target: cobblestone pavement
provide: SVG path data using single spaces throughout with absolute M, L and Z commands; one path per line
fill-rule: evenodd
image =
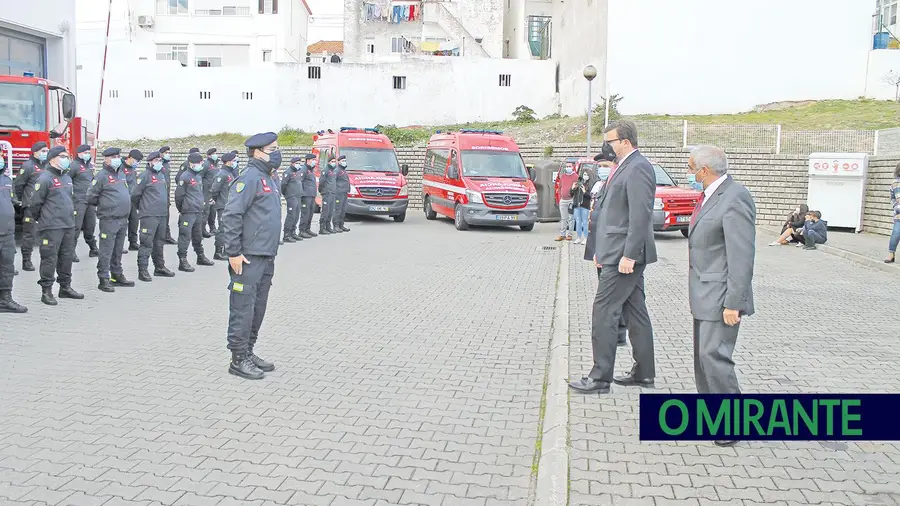
M 709 443 L 641 443 L 638 439 L 638 391 L 614 385 L 611 395 L 570 395 L 570 423 L 572 444 L 570 505 L 703 505 L 812 504 L 879 505 L 900 504 L 900 445 L 834 442 L 742 443 L 732 448 L 718 448 Z M 892 276 L 819 251 L 765 247 L 772 237 L 759 234 L 754 287 L 757 313 L 743 322 L 735 358 L 742 387 L 747 392 L 900 392 L 900 337 L 890 317 L 896 313 L 897 282 Z M 657 234 L 660 262 L 647 269 L 646 287 L 655 334 L 658 392 L 694 392 L 691 322 L 687 302 L 687 241 L 680 235 Z M 573 245 L 570 252 L 570 375 L 578 379 L 590 369 L 590 307 L 596 287 L 596 270 L 583 259 L 583 248 Z M 617 357 L 618 372 L 631 367 L 630 347 L 623 347 Z
M 17 276 L 15 294 L 31 311 L 23 317 L 4 315 L 0 346 L 5 356 L 0 371 L 0 504 L 95 505 L 385 505 L 392 504 L 459 505 L 523 505 L 529 494 L 559 255 L 559 251 L 541 252 L 553 225 L 542 226 L 530 233 L 509 229 L 457 232 L 450 221 L 427 222 L 416 212 L 403 224 L 382 220 L 348 224 L 353 232 L 282 247 L 267 315 L 257 352 L 277 363 L 278 370 L 257 383 L 227 375 L 228 352 L 225 348 L 227 277 L 224 263 L 105 295 L 96 290 L 95 263 L 81 244 L 74 285 L 87 294 L 84 302 L 62 300 L 56 309 L 40 305 L 36 272 Z M 136 278 L 136 252 L 125 255 L 126 276 Z M 170 268 L 176 267 L 174 246 L 165 247 Z

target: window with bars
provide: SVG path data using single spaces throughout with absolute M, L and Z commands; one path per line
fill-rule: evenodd
M 393 76 L 393 89 L 398 90 L 405 90 L 407 86 L 407 76 Z
M 242 99 L 245 100 L 252 100 L 253 98 L 253 93 L 251 92 L 242 92 Z
M 272 51 L 270 50 L 263 50 L 262 53 L 262 60 L 265 62 L 271 62 L 272 60 Z
M 278 14 L 278 0 L 258 0 L 258 4 L 259 14 Z
M 156 60 L 165 61 L 179 61 L 183 67 L 187 67 L 188 57 L 188 46 L 185 44 L 178 44 L 176 45 L 168 44 L 166 45 L 157 45 L 156 54 Z
M 196 67 L 207 68 L 218 67 L 222 67 L 222 57 L 197 57 L 195 59 Z
M 154 91 L 152 90 L 144 90 L 144 94 L 145 98 L 150 99 L 154 98 Z
M 317 66 L 309 66 L 308 69 L 308 78 L 311 79 L 321 79 L 321 67 Z
M 511 85 L 511 74 L 500 74 L 499 77 L 499 86 L 502 87 L 510 87 Z
M 112 90 L 112 89 L 108 91 L 108 94 L 109 98 L 119 98 L 119 91 L 117 90 Z
M 211 92 L 207 91 L 200 91 L 200 99 L 205 100 L 211 99 Z

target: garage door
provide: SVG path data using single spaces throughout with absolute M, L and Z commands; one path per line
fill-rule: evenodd
M 0 29 L 0 75 L 22 75 L 26 72 L 31 72 L 37 77 L 45 77 L 44 57 L 45 53 L 43 41 L 35 37 L 6 30 Z

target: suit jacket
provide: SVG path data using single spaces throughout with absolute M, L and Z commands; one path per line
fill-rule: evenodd
M 754 312 L 752 284 L 755 257 L 756 219 L 756 210 L 753 198 L 746 188 L 728 176 L 713 194 L 705 200 L 689 232 L 689 299 L 692 316 L 698 320 L 721 321 L 724 308 L 737 310 L 743 315 L 751 316 Z
M 595 244 L 595 252 L 598 262 L 602 265 L 617 265 L 623 256 L 635 260 L 636 264 L 649 264 L 657 261 L 657 254 L 653 232 L 652 216 L 656 187 L 655 171 L 648 160 L 636 150 L 616 170 L 606 183 L 595 205 L 598 215 Z

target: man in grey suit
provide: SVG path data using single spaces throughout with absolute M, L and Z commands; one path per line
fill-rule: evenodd
M 739 394 L 740 390 L 732 358 L 742 317 L 754 314 L 752 280 L 754 267 L 756 231 L 755 227 L 756 211 L 754 201 L 748 190 L 729 176 L 727 157 L 721 149 L 711 146 L 699 146 L 692 151 L 688 163 L 690 172 L 705 189 L 694 211 L 689 229 L 689 299 L 693 322 L 694 367 L 697 392 L 703 394 Z M 731 446 L 737 441 L 715 441 L 718 446 Z
M 611 381 L 624 386 L 653 386 L 655 374 L 653 331 L 646 305 L 644 286 L 644 271 L 647 265 L 658 261 L 653 233 L 652 216 L 656 186 L 655 172 L 650 162 L 637 151 L 638 146 L 636 126 L 632 121 L 618 121 L 610 124 L 604 131 L 605 142 L 615 151 L 618 167 L 605 184 L 595 206 L 599 206 L 595 248 L 595 262 L 602 267 L 592 315 L 592 346 L 594 365 L 588 376 L 569 385 L 572 389 L 584 393 L 609 393 Z M 613 379 L 619 322 L 624 312 L 631 341 L 634 364 L 629 374 Z

